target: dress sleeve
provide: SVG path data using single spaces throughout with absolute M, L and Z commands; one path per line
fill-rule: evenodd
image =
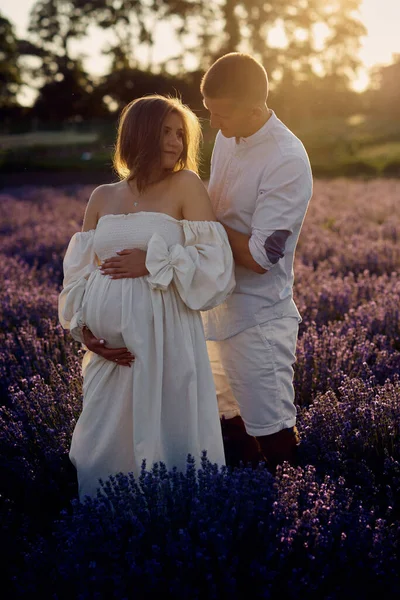
M 69 243 L 63 262 L 63 270 L 64 274 L 63 287 L 58 300 L 58 312 L 59 320 L 63 328 L 69 329 L 73 338 L 84 344 L 81 328 L 84 324 L 82 317 L 82 303 L 88 278 L 93 271 L 97 269 L 98 266 L 93 246 L 94 234 L 95 230 L 91 230 L 86 232 L 78 232 L 73 235 Z
M 182 221 L 185 241 L 184 245 L 176 244 L 168 247 L 165 240 L 155 232 L 149 242 L 147 251 L 146 266 L 149 272 L 148 283 L 154 289 L 165 291 L 173 281 L 181 298 L 191 310 L 208 310 L 223 302 L 235 288 L 234 267 L 234 261 L 226 232 L 220 223 L 208 221 Z

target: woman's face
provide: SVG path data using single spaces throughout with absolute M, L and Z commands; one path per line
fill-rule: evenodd
M 174 168 L 183 151 L 184 143 L 183 144 L 184 134 L 183 123 L 181 117 L 176 113 L 172 111 L 165 119 L 162 127 L 161 138 L 161 165 L 163 169 L 169 170 Z

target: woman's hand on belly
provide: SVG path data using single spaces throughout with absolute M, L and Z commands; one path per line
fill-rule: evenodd
M 104 260 L 100 268 L 101 274 L 108 275 L 111 279 L 134 278 L 143 277 L 149 273 L 145 265 L 146 259 L 146 251 L 141 250 L 136 248 L 137 249 L 127 249 L 117 252 L 118 256 L 109 258 Z
M 89 350 L 97 354 L 107 360 L 117 363 L 118 365 L 130 367 L 135 358 L 126 347 L 120 348 L 107 348 L 105 340 L 97 338 L 85 325 L 82 329 L 83 337 L 86 345 Z

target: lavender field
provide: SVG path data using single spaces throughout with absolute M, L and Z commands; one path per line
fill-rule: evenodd
M 205 460 L 198 472 L 189 458 L 187 474 L 168 473 L 160 466 L 141 473 L 140 486 L 130 477 L 117 476 L 104 484 L 109 499 L 118 509 L 112 511 L 106 499 L 79 504 L 74 471 L 68 457 L 70 438 L 81 407 L 81 348 L 57 323 L 57 299 L 62 279 L 62 258 L 71 235 L 80 228 L 90 187 L 64 189 L 20 188 L 0 195 L 0 395 L 0 475 L 2 589 L 6 598 L 99 599 L 141 599 L 158 596 L 164 599 L 239 599 L 249 595 L 263 599 L 353 600 L 386 593 L 398 596 L 400 589 L 400 180 L 340 180 L 315 182 L 314 194 L 297 249 L 295 299 L 302 316 L 295 375 L 301 441 L 299 468 L 280 468 L 275 479 L 263 468 L 219 471 Z

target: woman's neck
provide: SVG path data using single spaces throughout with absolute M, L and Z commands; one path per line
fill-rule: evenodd
M 162 169 L 152 172 L 146 184 L 146 189 L 149 187 L 154 186 L 166 179 L 172 172 L 169 170 L 165 170 Z M 140 195 L 144 192 L 139 192 L 137 186 L 135 177 L 134 179 L 126 179 L 129 189 L 136 195 Z

